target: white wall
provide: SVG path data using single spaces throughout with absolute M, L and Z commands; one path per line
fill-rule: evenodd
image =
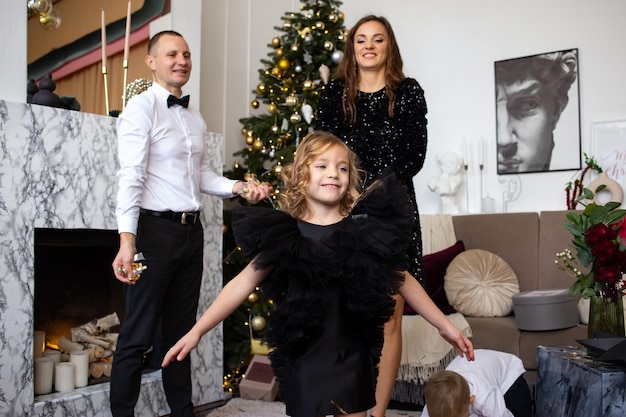
M 564 186 L 578 173 L 574 171 L 500 176 L 496 174 L 494 84 L 493 65 L 495 61 L 570 48 L 579 48 L 579 68 L 582 151 L 590 153 L 591 122 L 626 118 L 626 48 L 624 44 L 626 37 L 626 3 L 622 0 L 528 0 L 523 2 L 508 0 L 385 0 L 344 0 L 342 8 L 348 28 L 364 15 L 371 13 L 386 16 L 393 25 L 403 56 L 406 74 L 418 79 L 425 91 L 429 109 L 429 146 L 425 167 L 415 179 L 421 213 L 438 212 L 439 197 L 424 185 L 440 172 L 436 160 L 437 153 L 450 150 L 462 153 L 463 137 L 472 142 L 484 137 L 488 144 L 483 193 L 495 197 L 497 211 L 503 211 L 503 193 L 517 189 L 519 197 L 507 205 L 507 211 L 566 210 Z M 232 153 L 244 147 L 238 119 L 249 114 L 261 60 L 271 50 L 266 46 L 277 33 L 273 28 L 282 25 L 281 17 L 288 11 L 299 11 L 302 2 L 294 0 L 215 0 L 210 7 L 221 10 L 207 20 L 214 30 L 226 30 L 225 42 L 212 45 L 218 50 L 220 45 L 227 47 L 211 57 L 221 76 L 210 81 L 210 68 L 203 66 L 204 90 L 209 88 L 206 83 L 220 85 L 222 95 L 207 103 L 210 129 L 224 132 L 227 143 L 225 153 L 227 169 L 233 164 Z M 468 187 L 459 192 L 458 199 L 463 211 L 468 206 L 471 213 L 480 212 L 480 175 L 475 161 L 468 171 Z M 221 117 L 211 117 L 214 112 Z
M 0 15 L 0 53 L 3 57 L 3 65 L 0 66 L 0 99 L 6 100 L 18 103 L 25 103 L 27 93 L 26 89 L 27 83 L 27 38 L 26 29 L 27 13 L 26 2 L 22 1 L 6 1 L 2 3 L 2 12 Z

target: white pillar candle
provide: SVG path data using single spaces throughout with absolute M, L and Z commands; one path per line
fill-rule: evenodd
M 35 395 L 49 394 L 52 390 L 54 362 L 52 358 L 46 357 L 39 357 L 34 359 L 34 391 Z
M 75 387 L 83 387 L 88 385 L 89 367 L 89 351 L 75 351 L 70 353 L 70 362 L 74 364 L 75 376 Z
M 56 366 L 56 364 L 61 363 L 61 352 L 57 350 L 51 349 L 47 349 L 43 351 L 42 357 L 46 357 L 52 359 L 54 363 L 53 367 L 53 371 Z
M 74 364 L 70 362 L 62 362 L 57 364 L 55 368 L 55 383 L 54 381 L 55 390 L 61 392 L 66 392 L 71 391 L 75 388 L 74 381 Z
M 33 332 L 33 352 L 34 358 L 36 358 L 41 357 L 45 347 L 45 332 L 43 331 L 37 331 L 37 330 Z

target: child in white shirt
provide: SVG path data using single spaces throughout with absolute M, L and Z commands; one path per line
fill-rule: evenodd
M 525 371 L 521 359 L 511 354 L 491 350 L 477 349 L 475 353 L 475 361 L 471 362 L 457 357 L 448 365 L 444 371 L 438 371 L 431 376 L 425 387 L 425 400 L 426 404 L 421 417 L 532 417 L 532 401 L 528 385 L 523 377 Z

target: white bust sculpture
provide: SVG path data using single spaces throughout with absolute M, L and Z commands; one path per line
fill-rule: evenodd
M 439 194 L 441 199 L 441 213 L 448 214 L 456 214 L 460 212 L 456 200 L 456 195 L 462 183 L 462 176 L 460 173 L 462 165 L 462 158 L 454 152 L 449 151 L 438 155 L 436 160 L 439 162 L 442 172 L 440 176 L 432 178 L 428 183 L 429 190 Z

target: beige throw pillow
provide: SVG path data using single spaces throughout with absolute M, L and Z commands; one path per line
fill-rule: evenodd
M 512 296 L 520 291 L 518 279 L 512 269 L 502 258 L 488 251 L 477 249 L 472 249 L 463 252 L 456 256 L 448 266 L 444 280 L 444 288 L 449 302 L 457 312 L 467 316 L 482 317 L 501 317 L 509 315 L 513 310 Z

